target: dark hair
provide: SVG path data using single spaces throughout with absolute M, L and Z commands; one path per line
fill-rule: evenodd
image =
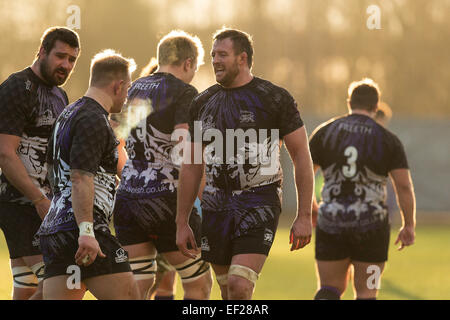
M 351 109 L 360 109 L 370 111 L 375 111 L 377 107 L 379 101 L 380 95 L 380 91 L 377 83 L 370 79 L 367 78 L 360 81 L 351 83 L 348 90 L 348 99 Z
M 252 37 L 248 34 L 242 31 L 235 29 L 223 28 L 215 32 L 213 36 L 213 41 L 219 40 L 223 40 L 229 38 L 233 43 L 233 48 L 236 55 L 237 55 L 243 52 L 247 52 L 247 62 L 250 69 L 252 66 L 254 50 L 253 47 L 253 42 Z
M 47 54 L 53 49 L 57 40 L 61 41 L 65 43 L 74 48 L 80 48 L 80 42 L 78 34 L 74 31 L 68 28 L 64 27 L 53 27 L 46 29 L 41 38 L 41 43 L 40 47 L 43 47 Z M 36 55 L 37 57 L 39 54 L 39 50 Z

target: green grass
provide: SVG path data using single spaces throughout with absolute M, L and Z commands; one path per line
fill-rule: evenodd
M 418 299 L 450 299 L 450 226 L 438 225 L 434 226 L 422 226 L 417 229 L 416 244 L 399 252 L 394 245 L 398 232 L 394 230 L 391 236 L 391 243 L 388 262 L 382 280 L 379 299 L 399 300 Z M 313 243 L 301 250 L 293 252 L 289 252 L 288 236 L 289 228 L 279 227 L 271 252 L 258 281 L 254 295 L 254 299 L 271 300 L 287 300 L 312 299 L 317 287 L 317 283 L 314 262 L 314 248 Z M 0 299 L 10 299 L 12 285 L 7 246 L 2 233 L 0 233 Z M 219 287 L 214 283 L 210 299 L 220 299 Z M 354 294 L 350 285 L 342 298 L 351 300 Z M 176 299 L 182 299 L 182 288 L 178 280 Z M 88 293 L 84 299 L 94 298 Z

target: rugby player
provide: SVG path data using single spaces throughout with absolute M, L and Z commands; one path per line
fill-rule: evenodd
M 74 67 L 80 51 L 80 43 L 77 33 L 64 27 L 51 27 L 44 32 L 39 49 L 32 66 L 11 75 L 0 86 L 0 166 L 2 170 L 0 177 L 0 227 L 4 232 L 10 255 L 10 262 L 13 278 L 13 299 L 41 299 L 44 266 L 38 240 L 33 238 L 50 206 L 51 191 L 47 176 L 47 165 L 45 161 L 48 140 L 51 134 L 51 129 L 56 119 L 69 102 L 65 91 L 60 88 L 68 79 Z
M 309 151 L 307 134 L 294 99 L 286 90 L 258 77 L 252 75 L 253 46 L 251 37 L 246 33 L 238 30 L 223 28 L 213 36 L 212 63 L 217 83 L 198 95 L 190 107 L 190 142 L 185 150 L 186 158 L 182 165 L 179 184 L 177 221 L 177 244 L 185 255 L 192 256 L 197 246 L 188 223 L 191 211 L 201 180 L 204 166 L 206 165 L 206 183 L 202 200 L 202 233 L 201 244 L 202 258 L 211 263 L 224 299 L 251 299 L 255 285 L 273 242 L 281 209 L 281 196 L 282 174 L 278 153 L 283 140 L 293 161 L 295 172 L 296 187 L 298 191 L 298 210 L 290 234 L 291 251 L 301 248 L 310 242 L 312 228 L 311 221 L 311 209 L 314 182 L 311 157 Z M 240 150 L 258 149 L 258 159 L 270 152 L 264 146 L 273 145 L 277 155 L 270 158 L 275 170 L 268 170 L 266 163 L 245 161 L 228 140 L 227 132 L 231 129 L 240 129 L 249 135 L 266 130 L 266 138 L 259 137 L 259 141 L 247 139 Z M 195 138 L 197 121 L 202 123 L 202 142 Z M 225 161 L 220 155 L 224 149 L 231 152 Z M 202 157 L 198 160 L 197 150 L 207 155 L 206 160 Z M 219 134 L 208 141 L 206 136 L 214 133 Z
M 188 258 L 178 251 L 176 243 L 176 227 L 175 223 L 179 169 L 181 158 L 175 147 L 180 140 L 172 138 L 172 132 L 179 132 L 186 137 L 188 125 L 188 108 L 197 91 L 190 83 L 193 79 L 199 65 L 203 63 L 203 48 L 199 39 L 182 31 L 172 31 L 160 40 L 157 50 L 157 67 L 152 74 L 140 78 L 134 82 L 129 92 L 127 113 L 134 113 L 133 108 L 148 104 L 152 112 L 132 129 L 126 141 L 126 149 L 129 158 L 124 167 L 114 210 L 114 225 L 119 241 L 129 253 L 131 266 L 138 282 L 142 298 L 149 298 L 149 291 L 154 282 L 154 278 L 157 266 L 155 260 L 158 252 L 177 270 L 182 282 L 185 299 L 209 299 L 212 282 L 212 278 L 209 264 L 200 259 L 200 251 L 193 257 Z M 197 211 L 193 209 L 189 225 L 196 231 L 198 242 L 200 237 L 201 219 Z
M 331 120 L 317 127 L 310 138 L 310 148 L 315 170 L 321 169 L 324 176 L 324 185 L 322 191 L 322 201 L 319 208 L 314 202 L 314 213 L 318 211 L 315 250 L 319 287 L 314 299 L 340 299 L 347 286 L 350 267 L 354 267 L 354 286 L 356 299 L 376 299 L 381 277 L 388 255 L 390 228 L 386 199 L 386 185 L 389 175 L 394 184 L 403 221 L 396 243 L 401 243 L 399 250 L 414 243 L 415 233 L 415 199 L 411 177 L 403 145 L 397 137 L 374 120 L 380 95 L 378 85 L 370 79 L 350 83 L 348 91 L 348 114 Z
M 126 59 L 112 50 L 105 50 L 94 57 L 91 62 L 91 72 L 89 88 L 85 95 L 67 107 L 57 120 L 50 140 L 47 158 L 51 171 L 54 194 L 49 211 L 39 230 L 40 243 L 45 265 L 45 271 L 43 293 L 45 299 L 82 299 L 87 288 L 97 299 L 139 299 L 139 292 L 130 267 L 127 254 L 109 229 L 115 195 L 118 154 L 116 147 L 119 143 L 116 138 L 108 120 L 108 114 L 121 112 L 131 81 L 131 74 L 135 68 L 134 60 Z M 79 280 L 76 276 L 78 270 Z

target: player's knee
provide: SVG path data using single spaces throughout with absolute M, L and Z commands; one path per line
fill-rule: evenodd
M 314 300 L 340 300 L 341 292 L 338 288 L 333 287 L 329 286 L 322 286 L 317 292 L 314 298 Z
M 189 259 L 182 263 L 175 266 L 176 270 L 180 277 L 183 284 L 191 283 L 203 277 L 207 274 L 210 274 L 210 265 L 206 262 L 199 258 L 197 259 Z M 202 283 L 205 282 L 206 281 L 202 281 Z
M 185 299 L 209 299 L 210 294 L 212 285 L 212 280 L 209 263 L 206 262 L 200 259 L 189 259 L 184 262 L 180 264 L 175 266 L 176 269 L 181 279 L 183 287 L 185 291 Z
M 227 283 L 228 287 L 228 299 L 247 299 L 251 298 L 258 278 L 258 274 L 253 270 L 247 267 L 239 265 L 231 265 L 228 274 L 228 279 Z
M 14 289 L 36 289 L 38 286 L 38 279 L 34 272 L 27 266 L 17 266 L 12 268 L 13 281 L 13 285 Z
M 142 256 L 130 259 L 129 261 L 134 277 L 136 281 L 143 281 L 150 283 L 151 286 L 154 280 L 157 268 L 155 259 L 157 254 L 153 254 L 155 255 Z

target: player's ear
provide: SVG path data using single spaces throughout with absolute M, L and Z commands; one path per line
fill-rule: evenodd
M 183 65 L 183 69 L 186 73 L 187 72 L 192 68 L 192 64 L 193 62 L 191 58 L 189 58 L 185 60 Z
M 39 50 L 38 57 L 40 58 L 46 55 L 46 51 L 44 47 L 42 45 Z
M 248 56 L 246 52 L 245 51 L 240 54 L 239 55 L 239 63 L 242 64 L 247 65 Z
M 121 93 L 122 86 L 124 85 L 125 81 L 122 79 L 116 79 L 118 80 L 114 81 L 113 91 L 115 95 L 117 95 Z

